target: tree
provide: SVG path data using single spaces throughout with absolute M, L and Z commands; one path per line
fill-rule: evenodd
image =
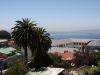
M 100 52 L 96 52 L 95 55 L 95 59 L 98 61 L 100 61 Z
M 94 67 L 89 70 L 86 70 L 85 73 L 87 75 L 100 75 L 100 67 Z
M 36 29 L 35 27 L 35 32 L 36 36 L 34 42 L 32 42 L 30 48 L 33 54 L 34 52 L 34 51 L 47 53 L 49 49 L 50 47 L 51 49 L 51 44 L 52 42 L 50 36 L 49 32 L 48 34 L 47 31 L 43 28 L 37 27 Z
M 11 28 L 13 29 L 12 36 L 14 38 L 15 44 L 17 44 L 19 46 L 24 48 L 25 50 L 25 58 L 27 62 L 27 48 L 30 42 L 31 43 L 33 41 L 35 36 L 34 29 L 36 25 L 36 23 L 33 23 L 36 21 L 30 21 L 32 20 L 27 18 L 23 19 L 22 17 L 22 21 L 18 20 L 14 22 L 16 22 L 15 27 Z
M 0 39 L 11 39 L 11 37 L 10 33 L 4 30 L 1 30 L 0 33 Z
M 49 55 L 52 61 L 52 65 L 55 67 L 66 68 L 70 67 L 70 66 L 69 62 L 66 61 L 61 59 L 61 56 L 58 56 L 58 54 L 54 54 L 50 53 Z
M 95 62 L 93 61 L 95 58 L 95 52 L 92 48 L 88 47 L 82 47 L 82 49 L 79 49 L 77 52 L 76 50 L 74 56 L 75 54 L 75 63 L 77 66 L 82 65 L 86 65 L 93 64 Z
M 6 71 L 5 75 L 25 75 L 26 72 L 27 74 L 27 69 L 24 61 L 20 60 L 15 57 L 12 57 L 8 62 L 8 66 L 10 66 L 10 68 Z
M 35 38 L 35 41 L 31 44 L 30 49 L 31 49 L 32 55 L 34 54 L 34 63 L 37 68 L 43 66 L 43 63 L 42 62 L 46 58 L 44 57 L 44 59 L 42 59 L 42 56 L 45 56 L 48 53 L 49 48 L 51 48 L 51 43 L 53 42 L 51 41 L 50 34 L 49 33 L 47 33 L 47 31 L 44 28 L 40 28 L 39 27 L 35 29 L 35 33 L 36 33 L 36 38 Z M 35 53 L 35 54 L 34 53 Z

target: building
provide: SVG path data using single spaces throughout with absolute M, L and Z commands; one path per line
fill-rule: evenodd
M 4 54 L 0 53 L 0 68 L 5 69 L 7 68 L 7 62 L 8 56 L 7 56 Z
M 62 60 L 71 61 L 69 62 L 73 63 L 75 59 L 74 53 L 72 52 L 64 51 L 64 53 L 56 52 L 54 53 L 57 54 L 59 56 L 61 56 Z
M 56 40 L 52 40 L 52 47 L 62 47 L 75 48 L 82 48 L 82 46 L 87 44 L 89 42 L 93 40 L 98 40 L 96 39 L 90 39 L 76 38 L 70 38 L 66 39 L 62 39 Z
M 98 40 L 93 40 L 88 43 L 87 46 L 92 48 L 96 50 L 100 50 L 100 39 L 96 39 Z
M 45 68 L 41 68 L 36 71 L 31 71 L 26 74 L 27 75 L 63 75 L 64 68 L 55 68 L 47 67 Z
M 67 39 L 62 39 L 56 40 L 52 40 L 52 45 L 51 49 L 49 49 L 48 53 L 55 53 L 55 52 L 62 57 L 63 60 L 72 59 L 71 61 L 73 61 L 74 57 L 73 58 L 74 52 L 74 51 L 78 51 L 79 47 L 81 50 L 82 46 L 87 45 L 93 47 L 94 47 L 94 44 L 96 49 L 99 48 L 100 50 L 100 39 L 90 39 L 76 38 L 69 38 Z M 97 43 L 97 41 L 98 41 L 98 42 Z M 66 53 L 65 54 L 65 52 L 66 52 Z
M 14 47 L 14 42 L 11 38 L 10 40 L 4 39 L 0 39 L 0 48 L 5 47 Z
M 73 48 L 63 47 L 51 47 L 51 49 L 49 49 L 48 53 L 53 53 L 57 52 L 64 53 L 65 51 L 72 52 L 79 50 L 77 48 Z
M 0 39 L 0 48 L 7 46 L 8 46 L 8 40 L 4 39 Z
M 6 47 L 8 48 L 0 48 L 0 68 L 2 68 L 2 70 L 7 69 L 8 68 L 7 63 L 9 60 L 11 58 L 15 56 L 17 56 L 20 60 L 23 56 L 22 52 L 18 51 L 14 48 L 10 47 Z

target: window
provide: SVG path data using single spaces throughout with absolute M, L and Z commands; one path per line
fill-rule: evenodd
M 81 45 L 81 43 L 78 44 Z
M 84 43 L 81 44 L 84 45 Z
M 75 44 L 78 45 L 78 43 Z
M 74 46 L 76 44 L 74 41 Z

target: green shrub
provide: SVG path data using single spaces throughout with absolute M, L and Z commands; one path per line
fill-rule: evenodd
M 100 75 L 100 67 L 94 67 L 88 71 L 86 69 L 85 74 L 88 75 Z

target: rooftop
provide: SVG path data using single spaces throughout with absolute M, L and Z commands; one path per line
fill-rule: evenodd
M 87 44 L 89 45 L 86 46 L 100 46 L 100 40 L 98 39 L 96 40 L 94 40 Z
M 76 57 L 74 57 L 74 53 L 73 52 L 69 52 L 65 51 L 65 53 L 54 52 L 57 54 L 60 56 L 62 56 L 60 57 L 64 60 L 72 60 Z
M 65 44 L 63 43 L 67 44 L 66 43 L 74 42 L 72 40 L 68 39 L 60 39 L 58 40 L 52 40 L 52 46 L 56 45 Z
M 5 39 L 0 39 L 0 42 L 7 42 L 7 40 Z
M 66 38 L 68 39 L 64 39 L 52 40 L 52 46 L 63 44 L 75 42 L 78 42 L 87 43 L 92 40 L 98 40 L 96 39 L 90 39 L 78 38 Z M 99 38 L 99 40 L 100 40 L 100 39 Z
M 4 54 L 0 53 L 0 58 L 5 59 L 9 58 Z
M 39 70 L 35 71 L 31 72 L 33 71 L 28 72 L 26 75 L 57 75 L 65 69 L 63 68 L 50 68 L 48 67 L 45 69 L 40 68 Z
M 6 47 L 8 48 L 0 48 L 0 53 L 7 54 L 9 54 L 13 52 L 14 51 L 16 51 L 16 49 L 11 47 Z

